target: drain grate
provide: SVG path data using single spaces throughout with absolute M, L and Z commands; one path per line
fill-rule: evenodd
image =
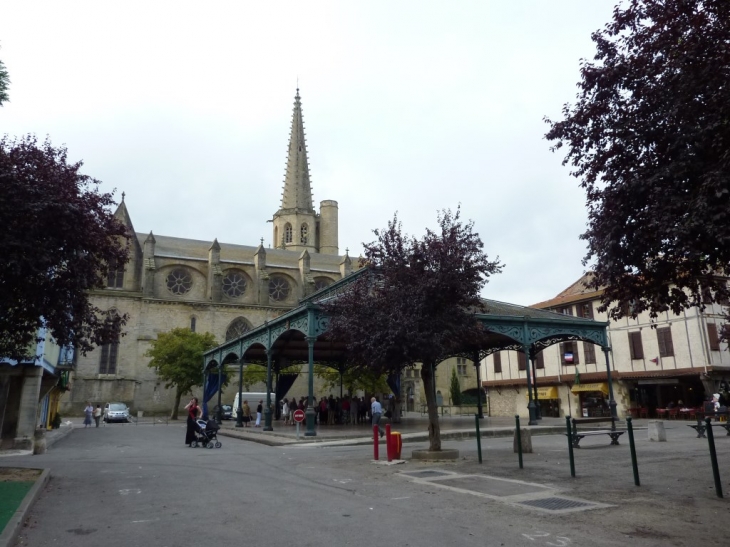
M 433 470 L 422 470 L 424 471 L 407 472 L 402 474 L 409 476 L 409 477 L 422 478 L 436 477 L 452 475 L 449 473 Z
M 591 503 L 556 497 L 549 497 L 540 499 L 519 502 L 520 505 L 525 505 L 552 511 L 561 511 L 563 510 L 595 506 L 595 504 Z

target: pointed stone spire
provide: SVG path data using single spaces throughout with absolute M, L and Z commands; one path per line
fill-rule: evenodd
M 117 209 L 114 214 L 115 218 L 122 222 L 128 229 L 129 233 L 133 235 L 135 232 L 131 219 L 124 200 L 124 192 L 122 195 L 122 199 Z
M 293 210 L 297 212 L 314 212 L 312 198 L 309 170 L 299 89 L 297 87 L 293 112 L 287 162 L 282 199 L 281 210 Z

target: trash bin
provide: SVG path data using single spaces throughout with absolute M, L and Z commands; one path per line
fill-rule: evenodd
M 138 410 L 137 413 L 137 418 L 139 419 L 143 418 L 143 412 L 142 410 Z
M 391 447 L 391 452 L 393 459 L 401 459 L 402 443 L 402 438 L 400 432 L 395 432 L 391 431 L 390 437 Z

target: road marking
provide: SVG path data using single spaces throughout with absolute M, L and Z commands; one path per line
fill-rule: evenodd
M 399 500 L 410 499 L 410 496 L 406 497 L 404 497 L 390 498 L 393 500 Z
M 142 523 L 159 521 L 161 519 L 157 518 L 154 518 L 156 519 L 139 520 L 133 521 L 130 522 L 135 523 Z
M 141 489 L 122 489 L 118 491 L 120 495 L 139 494 L 141 493 Z

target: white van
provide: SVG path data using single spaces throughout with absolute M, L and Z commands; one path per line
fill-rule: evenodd
M 251 409 L 251 414 L 254 419 L 256 415 L 256 408 L 259 401 L 262 401 L 265 408 L 267 394 L 264 392 L 243 392 L 242 395 L 241 406 L 244 401 L 248 401 L 249 406 Z M 232 419 L 236 420 L 239 406 L 239 394 L 237 391 L 233 403 Z M 272 409 L 276 401 L 274 393 L 270 393 Z

